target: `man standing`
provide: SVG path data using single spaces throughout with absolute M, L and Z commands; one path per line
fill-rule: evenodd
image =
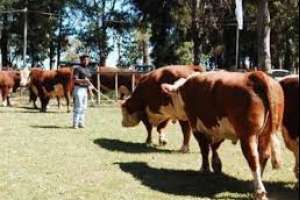
M 83 55 L 81 56 L 80 57 L 80 66 L 76 67 L 74 70 L 74 90 L 73 95 L 74 99 L 74 103 L 73 124 L 73 128 L 76 129 L 81 128 L 85 128 L 85 113 L 87 109 L 88 103 L 88 89 L 91 84 L 90 80 L 88 79 L 91 77 L 91 73 L 88 67 L 90 63 L 90 59 L 88 55 Z

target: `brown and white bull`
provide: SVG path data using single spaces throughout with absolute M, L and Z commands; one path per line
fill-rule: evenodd
M 73 87 L 73 74 L 72 69 L 68 68 L 62 68 L 57 70 L 49 71 L 35 68 L 31 70 L 30 77 L 29 85 L 30 95 L 30 99 L 34 101 L 35 107 L 36 107 L 35 101 L 39 96 L 41 103 L 41 112 L 46 112 L 48 103 L 51 98 L 57 98 L 60 106 L 60 98 L 65 97 L 67 104 L 68 113 L 70 111 L 70 107 L 71 95 Z
M 20 86 L 22 87 L 26 86 L 27 80 L 25 75 L 24 77 L 24 71 L 15 71 L 12 70 L 8 71 L 0 71 L 0 90 L 2 98 L 3 104 L 5 104 L 8 106 L 11 106 L 10 97 L 13 92 L 17 92 L 16 91 Z
M 284 140 L 288 149 L 294 153 L 296 164 L 294 170 L 296 177 L 298 180 L 299 183 L 299 76 L 289 76 L 280 81 L 280 83 L 284 91 L 285 101 L 285 107 L 283 124 L 284 124 L 283 134 Z M 298 182 L 297 187 L 300 187 Z
M 159 145 L 166 145 L 167 141 L 162 131 L 167 125 L 170 120 L 174 121 L 178 120 L 182 129 L 184 137 L 183 145 L 181 149 L 182 152 L 187 152 L 189 149 L 189 143 L 191 135 L 191 128 L 186 118 L 182 119 L 176 113 L 177 108 L 173 105 L 170 97 L 162 91 L 161 84 L 166 83 L 172 83 L 181 78 L 186 78 L 193 73 L 203 71 L 199 66 L 167 66 L 151 72 L 140 79 L 139 83 L 131 97 L 122 103 L 122 110 L 123 118 L 122 125 L 125 127 L 132 127 L 136 126 L 142 121 L 148 132 L 148 136 L 146 141 L 147 145 L 152 143 L 152 128 L 156 126 L 159 133 Z
M 277 134 L 281 132 L 284 106 L 284 96 L 281 86 L 275 81 L 262 72 L 247 73 L 213 72 L 209 72 L 191 76 L 191 77 L 185 80 L 180 80 L 175 85 L 163 84 L 162 88 L 172 99 L 173 104 L 176 108 L 177 115 L 183 120 L 189 120 L 196 138 L 204 134 L 212 143 L 217 143 L 225 139 L 236 141 L 240 140 L 243 153 L 249 165 L 253 175 L 256 195 L 255 200 L 267 200 L 267 193 L 262 180 L 262 176 L 268 159 L 272 156 L 272 163 L 274 168 L 278 168 L 281 163 L 278 144 Z

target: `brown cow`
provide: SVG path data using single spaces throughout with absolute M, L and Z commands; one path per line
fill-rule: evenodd
M 101 73 L 100 77 L 101 91 L 105 93 L 106 93 L 110 91 L 114 91 L 116 87 L 116 74 L 118 74 L 118 85 L 119 97 L 120 99 L 124 99 L 129 96 L 131 95 L 133 88 L 132 89 L 133 84 L 132 77 L 133 79 L 132 73 L 135 73 L 133 72 L 111 67 L 100 67 L 100 71 Z M 97 89 L 98 87 L 98 79 L 97 74 L 94 74 L 91 79 L 93 84 Z M 141 74 L 135 74 L 135 86 L 137 85 L 139 81 L 142 76 Z
M 52 71 L 48 71 L 36 68 L 31 70 L 30 77 L 30 82 L 29 84 L 31 99 L 36 100 L 36 94 L 40 98 L 41 104 L 41 112 L 46 112 L 48 103 L 50 99 L 56 97 L 59 101 L 59 98 L 64 97 L 66 98 L 68 112 L 70 112 L 70 104 L 71 94 L 73 86 L 72 71 L 70 68 L 62 68 L 58 70 Z
M 11 93 L 16 91 L 20 86 L 24 86 L 26 85 L 26 81 L 24 81 L 23 72 L 17 71 L 0 71 L 0 87 L 3 103 L 6 99 L 8 107 L 9 106 L 11 106 L 10 97 Z
M 214 143 L 220 142 L 224 139 L 230 139 L 234 141 L 240 140 L 243 153 L 248 163 L 253 174 L 256 195 L 255 200 L 267 200 L 267 193 L 262 180 L 262 176 L 268 159 L 272 156 L 272 163 L 274 168 L 278 168 L 281 163 L 280 159 L 277 135 L 281 130 L 284 106 L 284 97 L 282 89 L 278 83 L 263 72 L 244 73 L 216 72 L 209 72 L 192 76 L 186 80 L 180 80 L 174 85 L 170 85 L 166 84 L 162 85 L 162 89 L 171 96 L 173 104 L 177 109 L 178 118 L 189 119 L 196 138 L 203 134 Z
M 161 84 L 166 83 L 172 83 L 181 78 L 186 78 L 193 73 L 203 71 L 199 66 L 167 66 L 146 74 L 140 81 L 131 97 L 122 103 L 123 125 L 125 127 L 132 127 L 136 126 L 141 122 L 143 122 L 148 132 L 148 136 L 146 141 L 147 145 L 152 143 L 152 131 L 153 127 L 157 127 L 159 134 L 159 145 L 166 145 L 167 142 L 162 131 L 170 120 L 175 121 L 179 120 L 183 132 L 184 138 L 183 145 L 180 151 L 187 152 L 189 149 L 189 144 L 191 133 L 191 129 L 187 120 L 179 117 L 175 114 L 176 108 L 171 104 L 171 99 L 168 95 L 164 94 L 161 88 Z M 129 116 L 135 116 L 133 118 Z
M 293 152 L 295 157 L 296 164 L 294 170 L 296 177 L 298 180 L 297 188 L 299 185 L 299 78 L 298 76 L 296 77 L 290 76 L 280 81 L 280 83 L 284 91 L 285 99 L 285 108 L 283 124 L 284 124 L 283 134 L 284 138 L 287 148 Z

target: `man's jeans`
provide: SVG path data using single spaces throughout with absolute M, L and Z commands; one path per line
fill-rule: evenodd
M 83 127 L 85 120 L 85 113 L 87 109 L 88 103 L 88 89 L 84 87 L 75 86 L 73 94 L 74 102 L 74 111 L 73 120 L 73 124 L 75 127 L 78 126 L 82 125 Z

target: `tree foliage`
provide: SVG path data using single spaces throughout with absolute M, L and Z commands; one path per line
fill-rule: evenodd
M 75 54 L 90 53 L 101 65 L 105 65 L 109 54 L 113 52 L 118 54 L 118 64 L 125 66 L 133 65 L 140 61 L 148 65 L 151 61 L 157 67 L 173 64 L 197 64 L 212 61 L 220 67 L 229 68 L 235 65 L 236 22 L 235 15 L 235 1 L 231 0 L 153 0 L 149 1 L 141 0 L 8 0 L 0 0 L 0 11 L 6 11 L 28 7 L 29 32 L 28 37 L 28 63 L 32 64 L 41 63 L 46 59 L 50 60 L 49 65 L 53 66 L 55 60 L 60 61 L 64 51 L 73 58 Z M 269 1 L 260 1 L 244 1 L 245 19 L 245 29 L 241 31 L 240 48 L 241 61 L 249 57 L 252 66 L 261 66 L 267 68 L 271 66 L 280 67 L 291 69 L 299 65 L 299 2 L 295 0 L 281 1 L 277 0 Z M 20 13 L 1 15 L 2 26 L 0 44 L 3 63 L 18 62 L 22 57 L 24 14 Z M 265 13 L 270 13 L 270 21 L 263 21 Z M 262 2 L 268 3 L 264 10 L 259 8 Z M 72 43 L 75 39 L 82 45 L 76 45 L 76 50 Z M 270 33 L 265 35 L 260 33 L 266 33 L 269 27 Z M 270 35 L 270 42 L 264 43 Z M 50 16 L 44 13 L 53 13 Z

